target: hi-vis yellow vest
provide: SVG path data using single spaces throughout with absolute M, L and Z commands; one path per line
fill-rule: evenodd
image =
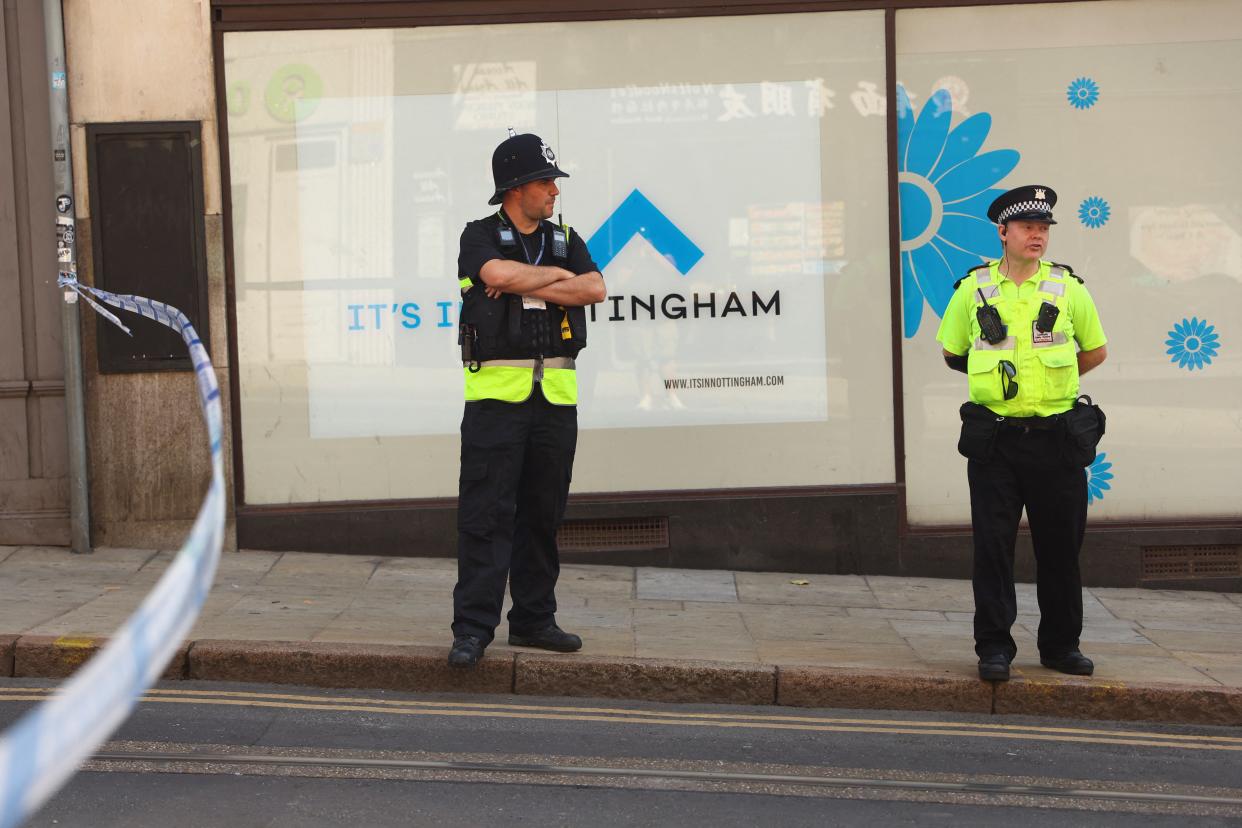
M 513 403 L 525 402 L 533 392 L 535 383 L 539 382 L 543 396 L 548 402 L 559 405 L 576 405 L 578 398 L 577 379 L 574 359 L 567 357 L 549 357 L 541 359 L 513 360 L 489 360 L 478 363 L 478 371 L 473 371 L 470 366 L 463 367 L 465 378 L 465 398 L 467 402 L 490 399 Z
M 531 359 L 494 359 L 463 365 L 466 402 L 491 399 L 512 403 L 522 403 L 530 398 L 538 381 L 545 400 L 556 405 L 577 405 L 578 393 L 575 359 L 568 357 L 546 357 Z M 469 278 L 463 278 L 458 281 L 462 292 L 482 288 L 475 286 Z
M 968 291 L 974 303 L 971 309 L 971 340 L 968 358 L 969 394 L 971 401 L 984 405 L 1000 416 L 1048 416 L 1068 410 L 1078 395 L 1079 379 L 1073 324 L 1066 302 L 1069 280 L 1075 278 L 1065 267 L 1044 262 L 1030 281 L 1036 286 L 1036 291 L 1018 290 L 1023 298 L 1019 301 L 1002 294 L 998 262 L 972 270 L 958 287 Z M 975 312 L 985 301 L 997 309 L 1007 329 L 1007 337 L 998 344 L 990 344 L 983 338 Z M 1034 324 L 1044 301 L 1057 305 L 1059 312 L 1053 331 L 1046 333 L 1036 331 Z M 1001 376 L 1001 361 L 1009 361 L 1016 369 L 1017 395 L 1011 400 L 1004 400 L 1004 388 L 1009 382 Z

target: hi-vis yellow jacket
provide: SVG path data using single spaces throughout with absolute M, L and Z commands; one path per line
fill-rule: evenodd
M 1069 267 L 1042 260 L 1036 274 L 1019 285 L 999 273 L 999 262 L 994 261 L 974 269 L 959 282 L 944 314 L 937 336 L 944 349 L 956 355 L 968 355 L 969 400 L 985 406 L 998 415 L 1010 417 L 1047 416 L 1068 410 L 1080 391 L 1076 351 L 1096 349 L 1107 342 L 1094 302 L 1081 280 Z M 996 307 L 1007 330 L 1005 340 L 992 345 L 983 338 L 975 311 L 985 302 Z M 1060 311 L 1052 332 L 1039 333 L 1034 324 L 1044 301 L 1054 304 Z M 1018 384 L 1017 396 L 1005 401 L 1004 390 L 1011 380 L 1003 376 L 1002 360 L 1017 369 L 1012 380 Z

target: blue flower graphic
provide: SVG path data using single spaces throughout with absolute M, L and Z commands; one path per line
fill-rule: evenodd
M 1004 189 L 990 189 L 1011 172 L 1021 158 L 1017 150 L 1007 149 L 978 153 L 990 131 L 991 115 L 981 112 L 962 121 L 950 131 L 953 108 L 949 90 L 940 89 L 933 93 L 916 116 L 904 86 L 897 85 L 898 155 L 904 335 L 912 338 L 920 327 L 924 300 L 941 317 L 953 292 L 953 283 L 984 259 L 999 257 L 1001 250 L 995 227 L 986 217 L 986 209 Z
M 1088 109 L 1095 105 L 1099 98 L 1099 86 L 1089 77 L 1080 77 L 1069 84 L 1066 92 L 1069 103 L 1077 109 Z
M 1078 215 L 1082 224 L 1093 229 L 1101 227 L 1109 220 L 1111 213 L 1109 205 L 1105 199 L 1093 196 L 1083 200 L 1080 206 Z
M 1110 481 L 1114 476 L 1111 472 L 1112 464 L 1105 461 L 1106 453 L 1098 453 L 1087 470 L 1088 500 L 1089 505 L 1095 501 L 1104 499 L 1104 492 L 1111 489 Z
M 1214 326 L 1208 325 L 1206 321 L 1193 317 L 1188 320 L 1184 318 L 1180 323 L 1175 323 L 1173 330 L 1168 332 L 1169 339 L 1164 343 L 1169 346 L 1166 352 L 1171 356 L 1171 361 L 1181 367 L 1191 371 L 1202 368 L 1218 355 L 1219 335 L 1214 332 Z

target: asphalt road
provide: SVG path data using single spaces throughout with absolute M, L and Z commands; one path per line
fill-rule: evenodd
M 109 744 L 29 823 L 38 826 L 263 826 L 390 825 L 687 826 L 871 824 L 906 825 L 1084 824 L 1101 825 L 1242 825 L 1242 730 L 949 714 L 629 703 L 524 697 L 438 696 L 176 681 L 153 689 Z M 6 725 L 55 686 L 44 680 L 0 679 L 0 725 Z

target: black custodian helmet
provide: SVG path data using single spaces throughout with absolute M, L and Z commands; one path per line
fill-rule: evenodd
M 495 192 L 489 202 L 492 206 L 500 204 L 506 191 L 532 181 L 570 176 L 555 165 L 556 156 L 550 147 L 538 136 L 528 133 L 511 136 L 500 144 L 493 153 L 492 166 Z

